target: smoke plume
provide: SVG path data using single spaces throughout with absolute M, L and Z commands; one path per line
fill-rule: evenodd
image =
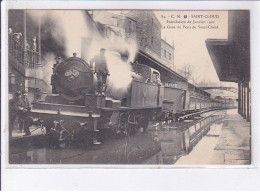
M 78 58 L 83 54 L 88 57 L 85 61 L 89 62 L 95 55 L 99 54 L 101 48 L 106 48 L 106 57 L 110 74 L 108 78 L 108 88 L 117 98 L 121 98 L 127 90 L 132 80 L 131 63 L 134 60 L 137 49 L 136 40 L 130 40 L 126 41 L 123 37 L 119 37 L 115 36 L 111 39 L 104 38 L 97 29 L 97 24 L 93 22 L 91 18 L 86 11 L 80 10 L 39 10 L 35 11 L 27 11 L 37 23 L 40 20 L 43 27 L 47 24 L 51 23 L 52 28 L 48 28 L 50 34 L 53 38 L 56 44 L 60 45 L 64 48 L 63 57 L 71 57 L 73 53 L 77 53 Z M 60 51 L 51 51 L 54 53 L 46 53 L 44 56 L 47 62 L 45 69 L 46 79 L 51 79 L 47 76 L 52 73 L 52 67 L 56 54 L 60 53 Z M 83 38 L 91 40 L 88 45 L 88 49 L 82 53 L 82 40 Z M 121 60 L 120 53 L 128 52 L 128 61 Z M 50 44 L 50 42 L 45 42 L 42 40 L 43 44 Z M 47 29 L 42 29 L 43 33 Z

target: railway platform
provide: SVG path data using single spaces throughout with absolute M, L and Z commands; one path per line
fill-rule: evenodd
M 250 127 L 250 122 L 247 122 L 242 116 L 238 114 L 236 109 L 232 109 L 227 111 L 226 117 L 220 134 L 218 140 L 216 147 L 215 145 L 212 161 L 212 163 L 217 165 L 220 164 L 232 165 L 233 164 L 238 165 L 251 164 L 251 153 L 250 149 L 251 145 L 250 136 L 251 138 Z
M 248 122 L 242 117 L 237 113 L 237 109 L 231 109 L 226 111 L 226 114 L 224 119 L 223 124 L 213 127 L 207 134 L 196 146 L 189 154 L 181 157 L 174 165 L 246 165 L 251 163 L 251 157 L 250 144 L 251 146 L 250 137 L 250 123 Z

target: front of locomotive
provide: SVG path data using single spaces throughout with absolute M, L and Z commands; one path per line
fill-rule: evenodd
M 68 58 L 63 61 L 60 62 L 59 58 L 54 65 L 53 69 L 53 73 L 51 82 L 52 88 L 53 93 L 61 95 L 60 96 L 60 97 L 66 100 L 71 101 L 75 101 L 83 99 L 86 94 L 94 94 L 95 88 L 94 84 L 92 68 L 90 66 L 86 61 L 76 56 L 76 53 L 73 53 L 73 57 Z
M 69 140 L 69 142 L 73 141 L 80 142 L 97 142 L 95 136 L 97 129 L 97 123 L 100 117 L 100 112 L 97 106 L 100 96 L 95 95 L 95 89 L 93 71 L 89 64 L 84 60 L 78 57 L 74 52 L 73 56 L 62 61 L 57 58 L 56 64 L 53 65 L 53 74 L 51 78 L 52 94 L 47 95 L 44 102 L 36 102 L 32 103 L 32 107 L 29 118 L 31 125 L 34 125 L 33 121 L 41 120 L 42 121 L 41 125 L 46 129 L 46 133 L 51 133 L 50 137 L 56 142 Z M 88 104 L 92 105 L 87 106 Z

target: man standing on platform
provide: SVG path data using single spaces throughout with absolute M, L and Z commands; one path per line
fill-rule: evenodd
M 97 77 L 98 83 L 97 90 L 96 90 L 98 94 L 102 94 L 105 90 L 106 85 L 107 77 L 109 74 L 109 73 L 105 56 L 105 49 L 103 48 L 100 49 L 100 54 L 95 56 L 90 62 L 90 66 L 93 67 L 93 62 L 95 62 L 95 72 Z
M 28 115 L 28 113 L 30 110 L 31 109 L 29 101 L 27 97 L 27 93 L 26 91 L 22 91 L 22 94 L 20 98 L 19 99 L 19 106 L 21 107 L 18 114 L 19 122 L 19 128 L 22 132 L 22 128 L 23 130 L 24 128 L 25 136 L 31 135 L 30 131 L 29 130 L 29 124 L 26 120 L 26 118 Z
M 17 119 L 18 113 L 21 107 L 19 105 L 19 99 L 21 95 L 21 92 L 20 91 L 13 93 L 13 100 L 12 98 L 9 102 L 9 137 L 12 137 L 12 133 L 14 128 L 16 117 Z

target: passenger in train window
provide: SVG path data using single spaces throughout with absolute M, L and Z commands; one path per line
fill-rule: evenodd
M 159 85 L 162 85 L 162 83 L 160 79 L 159 75 L 156 75 L 155 83 Z

